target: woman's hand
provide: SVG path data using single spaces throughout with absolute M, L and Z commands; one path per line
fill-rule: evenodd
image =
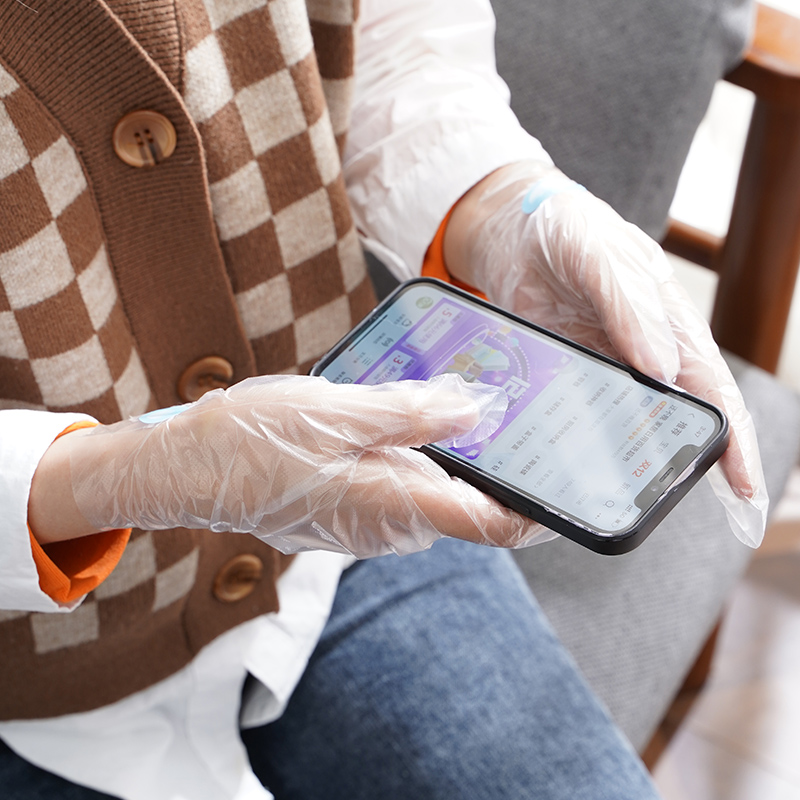
M 468 384 L 451 374 L 425 382 L 399 382 L 378 386 L 334 385 L 321 378 L 282 376 L 249 379 L 228 389 L 215 391 L 160 422 L 133 420 L 65 436 L 56 445 L 75 436 L 76 453 L 70 457 L 71 481 L 76 508 L 94 530 L 132 526 L 147 529 L 182 527 L 251 533 L 286 553 L 308 548 L 346 551 L 363 558 L 393 552 L 404 554 L 425 548 L 444 535 L 505 547 L 521 546 L 550 534 L 457 479 L 450 478 L 441 468 L 413 448 L 430 442 L 474 442 L 491 434 L 502 419 L 506 397 L 492 387 Z
M 458 202 L 445 235 L 445 260 L 452 275 L 484 291 L 492 301 L 541 325 L 626 362 L 648 375 L 676 385 L 722 408 L 731 424 L 731 444 L 720 462 L 722 475 L 709 473 L 714 490 L 723 502 L 738 538 L 755 547 L 762 539 L 768 502 L 754 428 L 737 387 L 703 319 L 677 281 L 661 247 L 640 230 L 622 219 L 612 208 L 550 167 L 533 162 L 510 165 L 487 177 Z

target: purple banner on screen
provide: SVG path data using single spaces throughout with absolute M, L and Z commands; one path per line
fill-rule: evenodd
M 424 380 L 441 373 L 458 373 L 467 381 L 478 381 L 503 388 L 508 396 L 509 408 L 503 423 L 493 436 L 476 445 L 461 449 L 450 448 L 470 459 L 477 458 L 489 444 L 509 426 L 520 412 L 560 373 L 569 369 L 573 361 L 572 356 L 531 337 L 520 337 L 505 323 L 446 298 L 440 300 L 412 327 L 386 350 L 364 373 L 358 383 L 378 384 L 396 380 Z

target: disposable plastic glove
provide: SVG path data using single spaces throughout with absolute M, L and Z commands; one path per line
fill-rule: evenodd
M 71 464 L 73 492 L 80 512 L 98 529 L 133 527 L 155 529 L 182 527 L 251 533 L 285 553 L 314 548 L 347 552 L 362 558 L 393 552 L 403 554 L 425 549 L 443 535 L 504 547 L 519 547 L 550 536 L 550 532 L 512 512 L 458 479 L 453 479 L 426 456 L 410 448 L 433 442 L 471 443 L 490 435 L 501 421 L 507 404 L 504 393 L 448 374 L 426 382 L 407 381 L 377 386 L 334 385 L 319 377 L 277 376 L 249 379 L 226 390 L 212 391 L 195 403 L 167 412 L 163 421 L 132 420 L 94 429 L 83 438 L 107 437 L 99 460 Z
M 731 424 L 731 445 L 709 476 L 714 491 L 721 500 L 737 538 L 751 546 L 758 546 L 763 537 L 768 501 L 753 423 L 740 393 L 706 323 L 676 279 L 660 246 L 634 225 L 626 222 L 610 207 L 551 167 L 534 162 L 513 164 L 491 175 L 458 202 L 445 236 L 445 258 L 452 275 L 484 291 L 492 301 L 536 323 L 628 363 L 648 375 L 673 384 L 722 408 Z

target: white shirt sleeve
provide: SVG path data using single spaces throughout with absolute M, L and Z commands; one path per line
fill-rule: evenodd
M 68 611 L 79 605 L 80 601 L 61 606 L 40 589 L 37 569 L 32 555 L 27 524 L 29 495 L 33 475 L 42 456 L 49 446 L 64 429 L 75 422 L 93 419 L 87 415 L 71 413 L 64 414 L 27 410 L 2 410 L 0 414 L 0 506 L 3 510 L 0 520 L 0 609 L 12 611 Z M 9 613 L 0 611 L 6 618 Z
M 488 0 L 362 0 L 354 107 L 344 162 L 344 172 L 356 224 L 365 246 L 383 260 L 399 279 L 418 275 L 425 251 L 447 212 L 465 192 L 493 170 L 516 161 L 530 159 L 553 163 L 541 145 L 521 127 L 509 106 L 509 90 L 496 71 L 494 52 L 495 20 Z

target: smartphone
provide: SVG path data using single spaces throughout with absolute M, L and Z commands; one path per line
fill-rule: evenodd
M 423 446 L 422 450 L 451 474 L 461 477 L 514 510 L 601 554 L 620 554 L 636 548 L 726 449 L 729 434 L 726 416 L 711 404 L 650 378 L 626 366 L 438 280 L 422 278 L 403 283 L 316 364 L 312 372 L 336 383 L 378 384 L 398 380 L 424 380 L 441 373 L 457 373 L 470 382 L 477 381 L 504 388 L 509 402 L 503 423 L 488 439 L 466 447 Z

